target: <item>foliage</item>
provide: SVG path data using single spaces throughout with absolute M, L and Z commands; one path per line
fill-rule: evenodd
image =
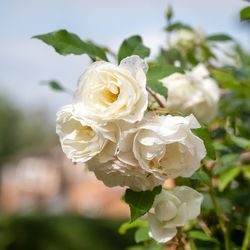
M 127 189 L 125 194 L 124 197 L 124 201 L 129 205 L 131 214 L 131 220 L 132 222 L 138 218 L 142 216 L 152 207 L 154 200 L 155 196 L 160 193 L 162 188 L 161 186 L 157 186 L 151 191 L 146 191 L 136 192 L 132 190 L 128 189 Z
M 34 36 L 33 38 L 39 39 L 40 40 L 53 47 L 59 54 L 64 55 L 74 54 L 76 55 L 87 54 L 91 59 L 95 60 L 100 59 L 107 60 L 106 54 L 105 54 L 104 50 L 90 41 L 85 41 L 81 40 L 78 36 L 65 30 L 59 30 L 57 31 L 41 35 Z
M 9 100 L 4 97 L 0 97 L 0 114 L 1 118 L 0 127 L 0 166 L 10 157 L 16 153 L 21 151 L 24 152 L 30 150 L 36 150 L 36 148 L 42 148 L 52 143 L 55 138 L 54 133 L 47 126 L 43 126 L 44 123 L 48 124 L 45 116 L 42 112 L 38 111 L 31 111 L 28 113 L 24 113 Z M 39 133 L 36 132 L 39 131 Z
M 150 53 L 150 49 L 147 47 L 143 45 L 143 42 L 141 37 L 137 35 L 133 36 L 132 36 L 127 39 L 124 40 L 119 49 L 118 54 L 118 61 L 119 63 L 122 59 L 132 55 L 137 55 L 141 57 L 142 58 L 148 57 Z
M 1 216 L 0 220 L 1 224 L 0 231 L 0 249 L 12 250 L 10 249 L 21 250 L 25 249 L 28 250 L 80 250 L 78 249 L 87 250 L 91 249 L 94 250 L 111 250 L 124 249 L 133 244 L 132 235 L 130 234 L 123 236 L 117 235 L 117 229 L 121 221 L 98 219 L 90 219 L 75 215 L 51 216 L 35 214 L 36 215 L 22 216 Z
M 249 20 L 250 18 L 250 7 L 246 7 L 240 11 L 240 14 L 241 20 Z
M 162 83 L 158 81 L 160 79 L 168 76 L 176 72 L 182 72 L 181 69 L 175 67 L 171 65 L 155 65 L 153 64 L 149 69 L 147 75 L 147 83 L 148 87 L 157 93 L 161 94 L 162 96 L 167 97 L 168 92 L 166 87 L 164 87 Z

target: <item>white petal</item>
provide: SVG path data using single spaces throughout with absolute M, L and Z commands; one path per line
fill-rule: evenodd
M 209 76 L 209 72 L 205 66 L 204 64 L 198 64 L 190 73 L 193 77 L 199 79 L 197 80 L 202 80 L 202 79 L 210 77 Z
M 164 201 L 169 200 L 175 204 L 178 208 L 181 203 L 181 201 L 176 196 L 172 194 L 172 192 L 165 189 L 162 189 L 161 193 L 156 196 L 155 199 L 153 206 L 154 208 L 157 204 L 158 203 Z
M 135 191 L 141 191 L 152 190 L 154 187 L 162 184 L 162 180 L 157 178 L 153 175 L 149 173 L 144 171 L 139 165 L 135 166 L 132 166 L 123 162 L 119 160 L 112 160 L 106 163 L 100 164 L 94 157 L 88 164 L 90 170 L 94 172 L 97 178 L 102 181 L 106 185 L 110 187 L 119 186 L 124 187 L 128 187 Z
M 184 226 L 187 221 L 188 221 L 187 214 L 187 205 L 186 203 L 182 203 L 177 210 L 177 214 L 176 214 L 175 218 L 174 218 L 171 220 L 166 222 L 165 227 L 168 228 Z
M 173 190 L 173 194 L 177 196 L 181 201 L 186 203 L 187 205 L 187 215 L 188 219 L 195 219 L 200 213 L 201 204 L 203 200 L 203 196 L 199 193 L 193 189 L 189 187 L 185 186 L 179 186 L 181 187 L 177 187 Z
M 148 66 L 146 62 L 137 55 L 133 55 L 128 57 L 127 57 L 123 59 L 120 63 L 119 67 L 129 70 L 136 79 L 137 72 L 141 70 L 146 74 L 148 69 Z
M 173 201 L 167 200 L 166 200 L 158 203 L 157 204 L 155 208 L 155 215 L 158 219 L 160 221 L 168 221 L 174 218 L 177 214 L 177 208 Z
M 170 228 L 165 228 L 164 225 L 165 227 L 164 223 L 159 222 L 155 216 L 153 214 L 149 213 L 148 212 L 148 217 L 150 230 L 149 235 L 153 238 L 158 242 L 160 243 L 164 243 L 170 240 L 176 235 L 177 231 L 176 227 Z
M 217 83 L 216 83 L 214 79 L 210 78 L 209 78 L 205 80 L 204 80 L 202 85 L 203 89 L 207 94 L 213 101 L 213 102 L 217 103 L 219 101 L 220 95 L 220 90 Z
M 201 126 L 197 119 L 196 118 L 193 114 L 189 114 L 191 115 L 185 117 L 188 121 L 190 125 L 189 124 L 190 128 L 194 129 L 196 128 L 200 128 Z

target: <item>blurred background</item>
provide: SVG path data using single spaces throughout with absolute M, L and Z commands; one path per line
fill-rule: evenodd
M 130 235 L 118 236 L 117 229 L 121 222 L 128 218 L 128 208 L 120 200 L 123 188 L 107 188 L 90 173 L 85 172 L 82 165 L 74 165 L 64 157 L 55 134 L 55 113 L 61 106 L 71 102 L 72 95 L 53 91 L 42 83 L 47 80 L 56 79 L 63 83 L 67 89 L 74 90 L 80 75 L 89 62 L 88 56 L 70 56 L 64 57 L 57 54 L 49 47 L 30 37 L 41 34 L 64 28 L 79 35 L 82 39 L 91 39 L 116 51 L 123 40 L 131 35 L 140 34 L 144 39 L 144 43 L 152 49 L 152 58 L 161 46 L 165 46 L 166 36 L 163 30 L 165 23 L 164 13 L 169 3 L 174 8 L 176 19 L 184 21 L 198 28 L 202 27 L 206 33 L 229 33 L 246 46 L 250 41 L 249 31 L 240 23 L 238 14 L 240 9 L 245 6 L 245 2 L 240 0 L 222 0 L 218 1 L 182 0 L 128 0 L 124 1 L 106 0 L 93 0 L 53 1 L 9 0 L 0 2 L 0 32 L 1 36 L 0 57 L 0 196 L 0 249 L 94 249 L 122 249 L 134 243 Z

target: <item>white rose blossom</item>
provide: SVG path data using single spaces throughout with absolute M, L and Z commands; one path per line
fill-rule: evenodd
M 176 235 L 177 231 L 177 227 L 183 227 L 188 220 L 195 219 L 200 213 L 200 209 L 203 198 L 201 194 L 191 188 L 184 186 L 180 186 L 175 188 L 172 190 L 163 190 L 160 194 L 156 196 L 154 201 L 153 208 L 148 214 L 149 226 L 150 228 L 149 235 L 157 241 L 162 243 L 166 242 L 170 240 Z
M 205 66 L 200 64 L 191 71 L 185 74 L 175 73 L 161 80 L 164 86 L 168 88 L 168 98 L 166 102 L 163 97 L 158 95 L 160 99 L 164 104 L 170 111 L 177 111 L 181 112 L 185 114 L 194 114 L 200 122 L 206 123 L 211 121 L 217 114 L 218 104 L 220 96 L 220 90 L 217 84 L 214 79 L 209 76 L 209 73 Z
M 79 79 L 77 90 L 75 94 L 75 102 L 82 106 L 81 110 L 88 117 L 99 122 L 105 121 L 116 120 L 120 119 L 131 123 L 137 121 L 141 120 L 147 107 L 148 101 L 148 95 L 146 89 L 146 74 L 148 67 L 146 63 L 139 56 L 133 55 L 122 60 L 119 66 L 103 61 L 92 63 Z
M 201 159 L 205 157 L 206 151 L 203 141 L 192 133 L 191 129 L 201 127 L 193 115 L 186 117 L 167 115 L 169 116 L 151 116 L 153 117 L 146 118 L 135 127 L 127 131 L 122 132 L 119 146 L 118 159 L 132 166 L 136 166 L 139 164 L 147 172 L 162 180 L 169 178 L 175 178 L 180 176 L 185 177 L 189 177 L 199 168 Z
M 171 46 L 174 47 L 178 48 L 181 47 L 191 47 L 197 44 L 198 44 L 202 43 L 205 39 L 205 36 L 204 31 L 198 28 L 194 30 L 183 29 L 179 31 L 178 31 L 171 36 Z
M 56 127 L 56 131 L 59 137 L 63 152 L 67 155 L 66 156 L 74 162 L 86 162 L 91 159 L 98 154 L 100 158 L 104 161 L 106 161 L 113 157 L 113 155 L 115 152 L 118 138 L 120 133 L 119 129 L 116 124 L 112 124 L 108 123 L 102 126 L 100 126 L 94 122 L 90 120 L 85 118 L 78 110 L 78 106 L 69 105 L 65 105 L 61 109 L 57 114 Z

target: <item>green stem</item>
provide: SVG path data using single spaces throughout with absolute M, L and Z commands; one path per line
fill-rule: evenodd
M 225 245 L 225 249 L 227 250 L 231 250 L 231 243 L 229 233 L 224 220 L 221 217 L 221 212 L 217 202 L 215 194 L 212 186 L 210 186 L 210 192 L 209 192 L 213 205 L 215 209 L 216 214 L 219 222 L 220 227 L 224 237 Z
M 245 234 L 242 247 L 241 250 L 247 250 L 249 245 L 250 239 L 250 215 L 249 215 L 247 224 L 247 228 Z

